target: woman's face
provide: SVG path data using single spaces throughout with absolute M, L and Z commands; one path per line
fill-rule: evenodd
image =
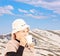
M 28 35 L 29 31 L 29 29 L 28 28 L 24 28 L 26 29 L 16 32 L 16 38 L 20 38 L 19 39 L 23 37 L 26 37 Z

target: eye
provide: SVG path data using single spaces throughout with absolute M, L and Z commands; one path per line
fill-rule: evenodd
M 28 32 L 29 32 L 29 30 L 25 31 Z
M 26 31 L 21 31 L 24 32 Z
M 26 24 L 20 26 L 22 26 L 22 27 Z
M 17 31 L 18 34 L 20 31 Z
M 27 32 L 29 32 L 29 28 L 27 28 Z

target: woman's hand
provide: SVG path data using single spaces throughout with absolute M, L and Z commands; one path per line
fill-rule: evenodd
M 27 41 L 23 36 L 20 40 L 20 45 L 24 47 L 25 47 L 25 46 L 27 42 Z

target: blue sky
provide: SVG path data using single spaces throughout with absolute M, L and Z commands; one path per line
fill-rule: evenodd
M 30 25 L 31 29 L 40 28 L 38 29 L 51 30 L 60 30 L 60 0 L 50 0 L 52 1 L 48 0 L 0 0 L 0 34 L 4 34 L 12 31 L 12 26 L 11 28 L 12 22 L 16 19 L 21 18 L 25 20 L 27 23 L 28 24 Z

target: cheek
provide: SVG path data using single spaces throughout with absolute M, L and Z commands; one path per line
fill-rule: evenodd
M 22 37 L 25 35 L 22 33 L 20 33 L 19 36 Z
M 21 33 L 20 37 L 21 36 L 22 37 L 26 37 L 26 34 L 25 33 Z

